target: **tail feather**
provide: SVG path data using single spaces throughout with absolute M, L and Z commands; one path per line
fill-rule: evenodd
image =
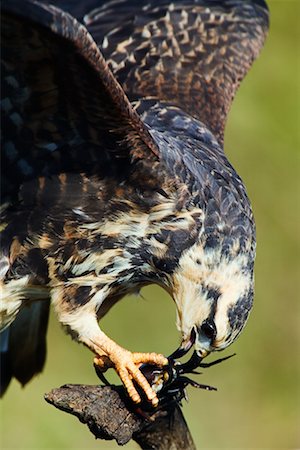
M 46 335 L 48 323 L 49 311 L 49 301 L 45 300 L 36 302 L 21 310 L 12 324 L 1 333 L 1 343 L 0 347 L 1 353 L 0 367 L 1 371 L 0 396 L 4 394 L 12 378 L 15 377 L 23 386 L 35 375 L 42 371 L 46 357 Z
M 1 332 L 0 337 L 0 358 L 1 356 L 0 363 L 0 395 L 2 396 L 6 390 L 10 382 L 12 377 L 12 373 L 10 365 L 8 347 L 9 349 L 9 328 L 7 328 Z

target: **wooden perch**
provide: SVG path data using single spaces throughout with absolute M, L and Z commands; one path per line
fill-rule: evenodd
M 115 439 L 119 445 L 124 445 L 131 439 L 135 440 L 142 449 L 165 450 L 196 450 L 195 446 L 179 405 L 175 405 L 171 412 L 169 409 L 158 410 L 152 417 L 151 421 L 132 409 L 132 403 L 127 399 L 123 386 L 105 386 L 73 385 L 69 384 L 53 390 L 44 396 L 46 401 L 59 409 L 74 415 L 83 423 L 87 425 L 96 438 L 110 440 Z

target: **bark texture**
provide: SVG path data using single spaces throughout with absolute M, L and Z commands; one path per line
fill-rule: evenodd
M 196 449 L 187 425 L 179 406 L 175 405 L 172 409 L 168 408 L 155 411 L 151 414 L 147 413 L 143 414 L 138 408 L 134 409 L 131 402 L 127 398 L 122 386 L 105 386 L 73 385 L 69 384 L 55 389 L 45 395 L 45 400 L 59 409 L 76 416 L 83 423 L 87 425 L 97 439 L 114 440 L 122 446 L 132 439 L 136 441 L 142 449 L 165 450 L 192 450 Z

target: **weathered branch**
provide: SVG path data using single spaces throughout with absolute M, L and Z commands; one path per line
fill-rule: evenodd
M 60 388 L 54 389 L 44 396 L 47 402 L 64 411 L 74 415 L 83 423 L 87 425 L 96 438 L 110 440 L 115 439 L 119 445 L 123 445 L 131 439 L 135 440 L 143 449 L 164 450 L 195 450 L 194 443 L 180 408 L 177 404 L 173 409 L 160 410 L 151 417 L 152 421 L 138 412 L 133 410 L 131 402 L 127 399 L 123 387 L 118 386 L 65 385 Z

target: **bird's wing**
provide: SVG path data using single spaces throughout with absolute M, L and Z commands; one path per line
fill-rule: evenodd
M 264 0 L 186 0 L 171 1 L 161 0 L 121 0 L 107 1 L 89 0 L 81 5 L 71 0 L 55 0 L 68 9 L 84 23 L 101 49 L 110 67 L 131 101 L 138 100 L 143 97 L 152 97 L 172 103 L 206 124 L 222 145 L 225 124 L 228 112 L 237 89 L 263 45 L 268 27 L 268 9 Z
M 24 386 L 35 374 L 40 373 L 43 369 L 46 357 L 46 336 L 48 324 L 49 308 L 49 301 L 44 300 L 39 302 L 33 303 L 20 311 L 13 323 L 1 333 L 0 358 L 0 397 L 4 394 L 13 376 Z
M 136 158 L 156 158 L 157 148 L 147 130 L 109 69 L 98 47 L 84 27 L 70 15 L 57 7 L 29 0 L 12 0 L 2 3 L 2 91 L 1 106 L 3 114 L 2 131 L 2 158 L 3 176 L 2 192 L 10 195 L 15 194 L 24 181 L 40 177 L 67 172 L 97 173 L 105 167 L 107 176 L 123 170 L 126 162 Z

